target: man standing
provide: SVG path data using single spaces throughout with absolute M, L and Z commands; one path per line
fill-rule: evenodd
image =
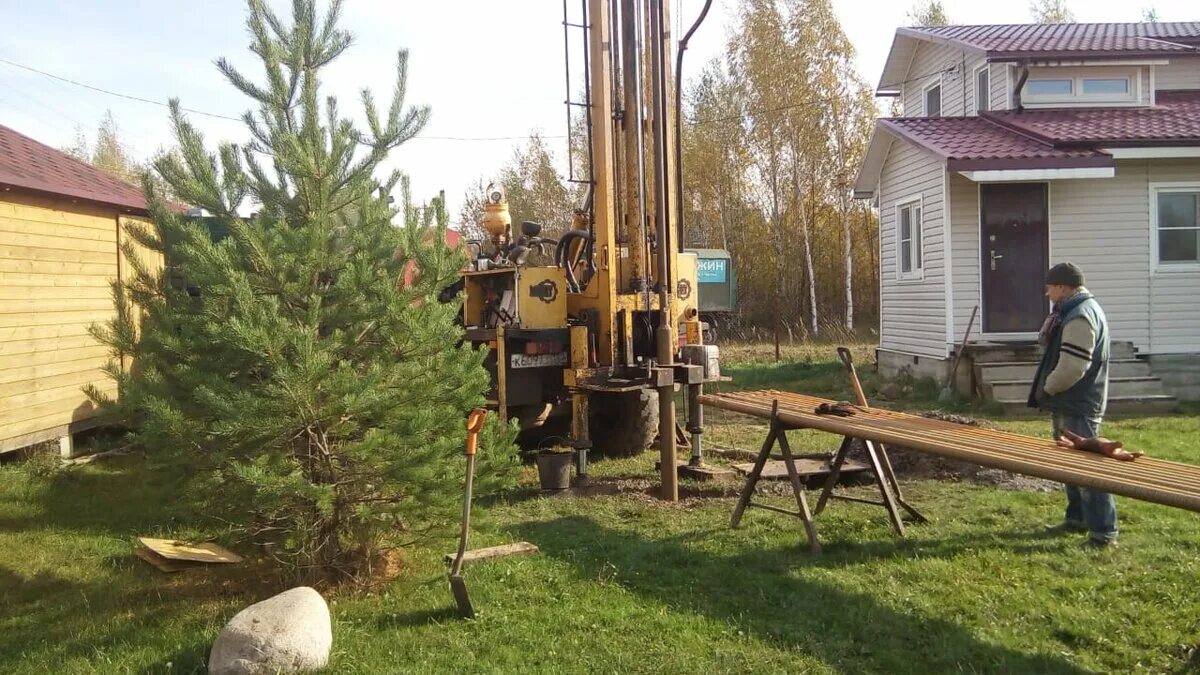
M 1040 339 L 1045 350 L 1030 393 L 1029 405 L 1051 413 L 1055 440 L 1066 430 L 1085 438 L 1098 437 L 1107 400 L 1110 341 L 1106 317 L 1097 300 L 1084 286 L 1084 275 L 1077 265 L 1067 262 L 1055 265 L 1047 272 L 1045 293 L 1055 307 L 1041 330 Z M 1087 546 L 1100 548 L 1114 544 L 1117 536 L 1117 515 L 1114 497 L 1109 493 L 1067 485 L 1067 507 L 1064 522 L 1048 529 L 1053 534 L 1088 532 Z

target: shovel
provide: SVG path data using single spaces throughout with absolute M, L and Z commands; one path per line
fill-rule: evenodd
M 474 618 L 475 614 L 470 600 L 465 582 L 461 572 L 467 544 L 472 497 L 474 464 L 478 441 L 478 434 L 482 427 L 487 415 L 487 409 L 474 409 L 467 420 L 467 434 L 466 449 L 467 467 L 460 540 L 457 554 L 451 565 L 449 576 L 450 587 L 455 598 L 460 616 L 464 618 Z
M 967 346 L 979 307 L 977 304 L 973 309 L 965 334 L 955 356 L 951 371 L 939 396 L 939 401 L 944 402 L 949 401 L 953 396 L 953 386 L 959 363 Z

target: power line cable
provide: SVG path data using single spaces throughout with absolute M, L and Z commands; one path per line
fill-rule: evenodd
M 774 108 L 753 110 L 724 117 L 688 122 L 690 126 L 697 126 L 735 120 L 746 117 L 750 117 L 815 105 L 827 102 L 832 99 L 821 98 L 813 100 L 780 106 Z M 955 64 L 946 68 L 934 71 L 899 82 L 884 86 L 893 87 L 924 79 L 932 76 L 956 71 L 959 67 Z
M 126 99 L 165 107 L 169 107 L 168 103 L 113 91 L 74 80 L 18 63 L 0 57 L 0 63 L 2 63 L 76 86 L 113 96 Z M 233 121 L 242 121 L 240 118 L 189 108 L 181 107 L 181 109 L 193 113 Z
M 440 136 L 415 136 L 410 140 L 434 140 L 457 141 L 466 141 L 470 142 L 485 141 L 518 140 L 526 140 L 535 134 L 527 134 L 519 136 L 474 137 Z M 568 135 L 548 135 L 536 134 L 540 139 L 567 139 Z
M 170 105 L 160 101 L 118 92 L 81 82 L 22 64 L 0 58 L 0 62 L 59 81 L 116 97 L 166 107 Z M 530 138 L 528 134 L 516 136 L 468 137 L 462 136 L 417 136 L 412 140 L 437 140 L 470 142 L 481 141 L 522 140 Z M 186 107 L 181 107 L 185 111 L 220 119 L 241 122 L 242 118 Z M 567 135 L 541 135 L 547 139 L 565 139 Z
M 879 89 L 886 88 L 897 87 L 936 75 L 944 74 L 956 71 L 959 67 L 956 65 L 952 65 L 945 68 L 927 73 L 907 79 L 903 81 L 881 85 Z

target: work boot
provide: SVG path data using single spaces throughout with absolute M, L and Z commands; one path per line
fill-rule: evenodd
M 1068 522 L 1064 522 L 1053 526 L 1049 526 L 1043 529 L 1044 536 L 1064 536 L 1074 534 L 1088 533 L 1088 529 L 1085 525 Z

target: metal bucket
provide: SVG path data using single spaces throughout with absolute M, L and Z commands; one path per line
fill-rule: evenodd
M 553 452 L 543 452 L 536 455 L 540 486 L 543 491 L 556 491 L 568 489 L 570 485 L 571 466 L 573 458 L 573 453 Z

